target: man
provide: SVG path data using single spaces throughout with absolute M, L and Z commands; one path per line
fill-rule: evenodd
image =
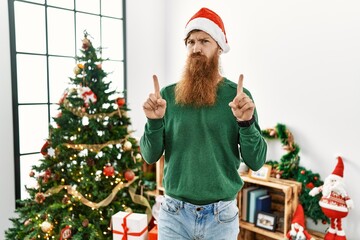
M 140 144 L 141 151 L 146 162 L 150 164 L 155 163 L 164 153 L 165 162 L 163 183 L 166 195 L 161 207 L 158 219 L 158 240 L 179 239 L 236 239 L 239 231 L 238 210 L 236 203 L 236 195 L 244 184 L 237 171 L 240 163 L 239 146 L 242 159 L 253 171 L 261 168 L 265 161 L 267 146 L 261 134 L 260 128 L 257 122 L 257 113 L 249 91 L 243 88 L 243 76 L 240 74 L 238 86 L 221 75 L 219 71 L 219 56 L 229 51 L 224 26 L 220 17 L 214 12 L 206 8 L 202 8 L 190 19 L 185 28 L 185 42 L 188 52 L 188 57 L 182 78 L 177 84 L 173 84 L 160 90 L 157 77 L 153 75 L 154 91 L 142 106 L 148 120 Z

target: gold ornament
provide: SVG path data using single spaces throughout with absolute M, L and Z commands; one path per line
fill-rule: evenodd
M 132 143 L 130 141 L 126 141 L 123 145 L 123 149 L 126 151 L 130 151 L 132 148 Z
M 46 233 L 50 232 L 53 228 L 53 226 L 50 222 L 46 221 L 44 221 L 40 226 L 42 231 L 45 233 Z

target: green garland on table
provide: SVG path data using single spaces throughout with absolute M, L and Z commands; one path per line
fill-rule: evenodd
M 287 152 L 281 157 L 279 161 L 271 160 L 267 160 L 266 164 L 272 165 L 271 177 L 294 180 L 302 183 L 302 189 L 298 199 L 303 206 L 305 215 L 313 220 L 317 224 L 319 219 L 324 224 L 329 223 L 329 219 L 324 215 L 318 203 L 321 197 L 321 194 L 311 197 L 309 192 L 312 188 L 322 186 L 323 182 L 320 178 L 319 174 L 300 166 L 300 155 L 299 157 L 300 148 L 294 141 L 293 135 L 284 124 L 278 123 L 275 127 L 262 130 L 262 135 L 267 139 L 272 140 L 277 139 L 281 142 L 283 149 Z

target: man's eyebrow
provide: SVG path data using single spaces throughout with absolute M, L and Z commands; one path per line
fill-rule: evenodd
M 211 38 L 207 36 L 206 36 L 202 37 L 189 37 L 188 40 L 207 40 Z

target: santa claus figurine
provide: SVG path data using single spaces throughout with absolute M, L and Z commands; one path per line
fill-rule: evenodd
M 291 230 L 287 233 L 286 238 L 288 240 L 314 240 L 314 239 L 305 229 L 305 223 L 304 212 L 303 208 L 301 204 L 298 204 L 298 205 L 293 217 L 291 226 Z
M 322 192 L 322 196 L 319 202 L 319 204 L 323 212 L 330 220 L 330 226 L 325 236 L 324 240 L 346 240 L 345 232 L 342 227 L 342 218 L 347 217 L 349 209 L 353 208 L 353 202 L 346 193 L 343 178 L 344 165 L 341 157 L 337 157 L 338 163 L 331 175 L 326 178 L 322 186 L 313 188 L 309 193 L 310 196 L 314 196 Z

